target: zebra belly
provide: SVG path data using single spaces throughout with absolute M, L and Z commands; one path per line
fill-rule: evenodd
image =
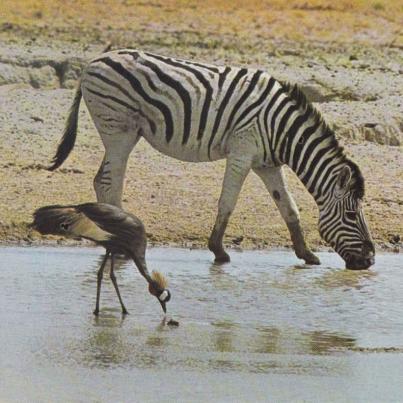
M 212 155 L 211 153 L 210 158 L 206 149 L 203 149 L 196 144 L 190 144 L 188 143 L 184 145 L 180 144 L 169 144 L 164 141 L 153 136 L 147 135 L 143 135 L 146 141 L 155 149 L 163 154 L 168 156 L 182 161 L 191 162 L 205 162 L 212 161 L 220 159 L 225 158 L 225 154 L 222 153 L 218 150 L 214 149 Z
M 182 161 L 193 162 L 206 162 L 215 160 L 225 158 L 225 152 L 221 141 L 213 142 L 209 148 L 210 132 L 206 132 L 204 137 L 200 139 L 197 138 L 197 133 L 194 129 L 190 131 L 188 141 L 184 142 L 182 136 L 175 133 L 169 141 L 167 141 L 165 123 L 158 120 L 158 116 L 149 115 L 145 112 L 148 117 L 156 123 L 154 133 L 144 119 L 142 122 L 143 126 L 141 133 L 143 138 L 154 148 L 163 154 Z M 180 115 L 174 118 L 179 122 Z M 223 136 L 217 136 L 219 139 Z

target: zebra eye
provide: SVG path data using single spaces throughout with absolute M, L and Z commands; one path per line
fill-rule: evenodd
M 66 231 L 68 230 L 69 226 L 69 224 L 65 223 L 61 223 L 60 225 L 61 229 L 62 229 Z
M 349 220 L 354 221 L 356 220 L 357 213 L 354 211 L 346 211 L 346 216 Z

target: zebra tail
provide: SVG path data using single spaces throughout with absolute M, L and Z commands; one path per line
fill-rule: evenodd
M 77 132 L 78 121 L 79 111 L 80 102 L 82 97 L 81 85 L 81 81 L 79 81 L 78 86 L 73 103 L 70 109 L 69 114 L 64 131 L 63 136 L 60 142 L 56 153 L 52 161 L 52 165 L 47 168 L 47 170 L 52 171 L 56 170 L 65 161 L 72 150 L 74 146 L 76 138 Z

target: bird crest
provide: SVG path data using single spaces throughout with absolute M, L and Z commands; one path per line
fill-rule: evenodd
M 161 273 L 157 271 L 153 271 L 151 275 L 152 279 L 156 282 L 161 289 L 166 289 L 168 285 L 168 282 L 165 276 Z

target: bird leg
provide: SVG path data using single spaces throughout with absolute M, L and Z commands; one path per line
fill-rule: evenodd
M 99 313 L 99 304 L 100 298 L 101 284 L 103 276 L 103 272 L 108 258 L 110 253 L 111 252 L 107 251 L 104 257 L 100 267 L 97 274 L 97 289 L 96 306 L 94 311 L 93 312 L 96 317 Z
M 110 275 L 110 279 L 111 279 L 115 289 L 121 305 L 123 315 L 124 314 L 128 314 L 128 312 L 125 307 L 121 297 L 116 279 L 116 277 L 114 273 L 114 255 L 112 252 L 111 257 L 111 262 Z

